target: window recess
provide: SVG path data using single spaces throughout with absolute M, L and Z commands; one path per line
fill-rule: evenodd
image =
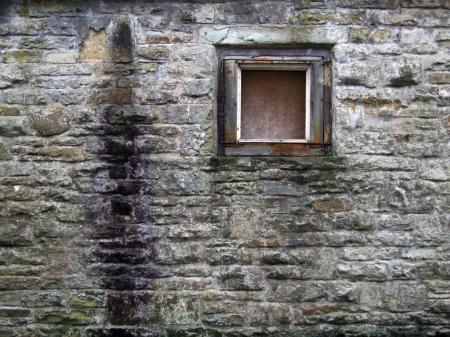
M 331 144 L 331 71 L 329 58 L 323 55 L 309 56 L 226 56 L 221 59 L 222 74 L 221 83 L 221 96 L 219 100 L 219 135 L 221 153 L 225 155 L 298 155 L 323 154 L 328 151 Z

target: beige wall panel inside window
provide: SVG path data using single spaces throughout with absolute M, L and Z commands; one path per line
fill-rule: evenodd
M 306 71 L 252 70 L 242 70 L 241 107 L 241 139 L 305 139 L 305 101 Z

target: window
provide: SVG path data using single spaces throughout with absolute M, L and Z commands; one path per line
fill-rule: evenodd
M 319 49 L 314 53 L 311 49 L 249 50 L 236 51 L 236 55 L 230 55 L 233 51 L 226 50 L 221 58 L 221 78 L 219 106 L 219 140 L 221 153 L 225 155 L 293 155 L 327 154 L 331 144 L 331 70 L 328 50 Z

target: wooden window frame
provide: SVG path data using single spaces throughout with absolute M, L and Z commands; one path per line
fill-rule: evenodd
M 284 49 L 277 50 L 274 55 L 255 54 L 255 51 L 248 50 L 231 56 L 231 51 L 220 58 L 221 74 L 219 89 L 220 93 L 218 114 L 219 138 L 219 154 L 235 156 L 279 156 L 318 155 L 329 154 L 331 146 L 331 66 L 329 50 L 319 49 L 315 55 L 310 49 L 298 49 L 293 50 L 287 49 L 287 56 L 283 55 Z M 242 69 L 281 70 L 306 70 L 306 92 L 305 139 L 244 139 L 240 138 L 241 105 L 241 93 Z M 306 55 L 301 55 L 303 51 Z
M 237 61 L 237 72 L 236 76 L 237 83 L 236 88 L 237 92 L 236 99 L 237 100 L 236 117 L 236 142 L 239 143 L 308 143 L 310 138 L 310 80 L 311 68 L 309 63 L 305 62 L 300 62 L 293 59 L 288 62 L 285 60 L 273 60 L 273 62 L 259 62 L 252 60 L 245 60 Z M 300 70 L 306 72 L 305 99 L 305 139 L 245 139 L 241 138 L 241 122 L 242 118 L 241 113 L 241 103 L 242 99 L 241 95 L 242 87 L 242 70 L 264 70 L 268 71 L 272 70 L 279 71 L 296 71 Z

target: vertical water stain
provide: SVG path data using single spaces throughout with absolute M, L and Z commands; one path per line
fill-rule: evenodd
M 119 86 L 119 82 L 134 83 L 132 29 L 128 20 L 122 18 L 115 22 L 109 41 L 109 50 L 110 62 L 104 65 L 104 73 L 111 77 L 111 86 L 93 94 L 90 101 L 103 115 L 104 123 L 101 129 L 103 151 L 100 156 L 103 166 L 95 173 L 94 181 L 107 181 L 111 188 L 102 190 L 107 192 L 99 194 L 95 203 L 90 206 L 93 217 L 93 238 L 97 242 L 90 259 L 95 265 L 101 278 L 101 284 L 106 294 L 106 326 L 112 327 L 91 334 L 101 336 L 144 336 L 148 334 L 141 327 L 148 323 L 149 317 L 146 311 L 149 295 L 145 290 L 149 281 L 154 275 L 150 265 L 152 259 L 150 226 L 147 225 L 137 209 L 140 203 L 140 191 L 144 184 L 142 177 L 137 178 L 135 171 L 140 159 L 135 150 L 134 142 L 140 130 L 133 119 L 132 90 L 130 86 Z

